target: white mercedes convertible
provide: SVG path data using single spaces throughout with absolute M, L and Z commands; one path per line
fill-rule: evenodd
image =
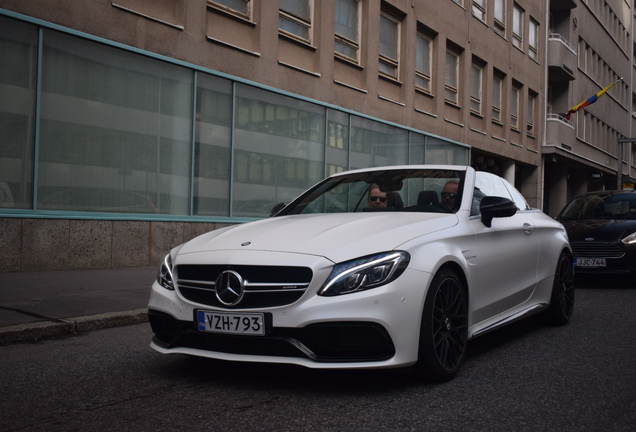
M 283 363 L 316 368 L 354 369 L 410 367 L 429 380 L 444 381 L 455 377 L 464 359 L 468 340 L 533 314 L 554 325 L 567 324 L 574 309 L 573 259 L 564 226 L 538 210 L 530 208 L 520 193 L 502 178 L 464 166 L 423 165 L 382 167 L 349 171 L 328 177 L 277 211 L 272 217 L 209 232 L 171 250 L 163 261 L 147 307 L 153 334 L 151 348 L 166 354 L 176 353 L 232 361 Z

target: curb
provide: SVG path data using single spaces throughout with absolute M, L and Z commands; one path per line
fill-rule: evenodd
M 73 318 L 61 319 L 56 321 L 40 322 L 8 326 L 0 328 L 0 345 L 24 342 L 32 342 L 44 339 L 69 336 L 101 329 L 140 323 L 148 321 L 147 308 L 121 312 L 113 312 Z

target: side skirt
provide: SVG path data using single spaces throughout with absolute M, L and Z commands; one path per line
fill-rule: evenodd
M 474 338 L 516 321 L 520 320 L 524 318 L 537 313 L 545 309 L 549 306 L 547 303 L 540 303 L 529 308 L 521 311 L 515 314 L 509 316 L 503 319 L 484 328 L 477 331 L 470 336 L 470 338 Z

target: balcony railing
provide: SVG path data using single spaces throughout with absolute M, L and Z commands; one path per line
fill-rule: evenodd
M 556 33 L 549 33 L 548 41 L 559 41 L 569 49 L 572 53 L 576 55 L 576 51 L 574 46 L 565 38 L 561 35 Z
M 574 72 L 577 67 L 577 56 L 575 48 L 568 40 L 561 35 L 556 33 L 550 33 L 548 41 L 548 57 L 549 81 L 570 81 L 575 79 Z
M 548 113 L 547 116 L 547 121 L 558 121 L 573 128 L 574 127 L 572 122 L 565 117 L 565 115 L 561 114 L 552 113 Z

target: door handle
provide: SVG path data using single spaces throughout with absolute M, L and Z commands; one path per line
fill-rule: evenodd
M 523 226 L 523 230 L 525 234 L 531 234 L 534 228 L 533 225 L 532 225 L 528 223 L 524 223 Z

